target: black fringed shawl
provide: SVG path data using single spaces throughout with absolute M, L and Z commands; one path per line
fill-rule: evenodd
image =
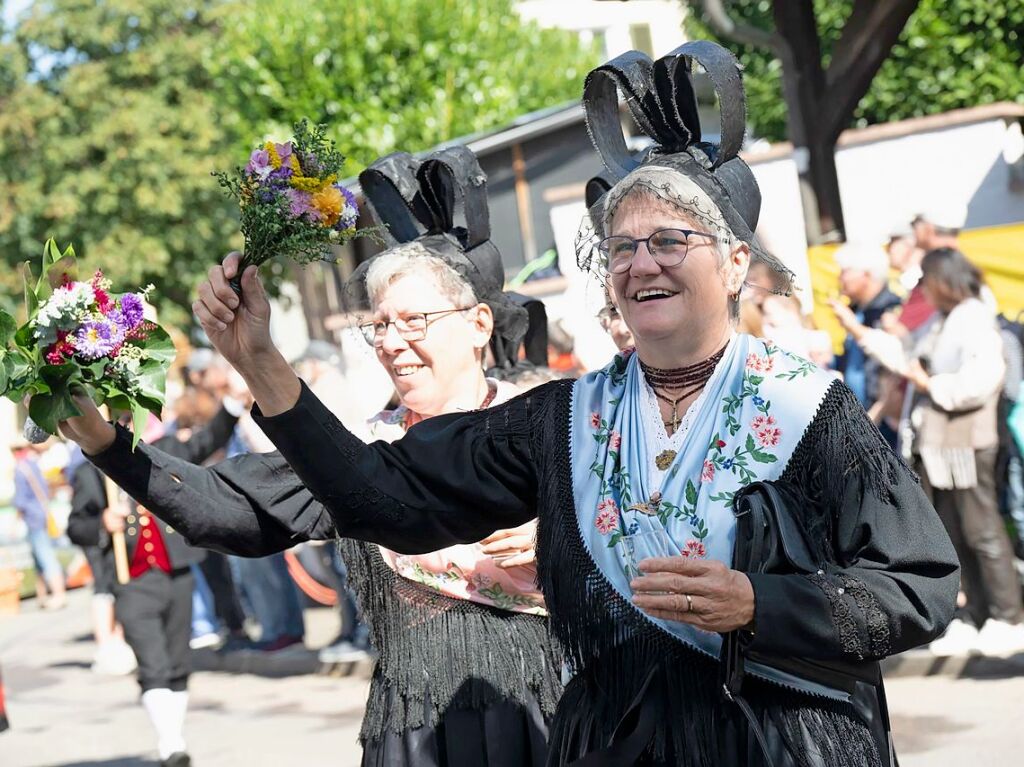
M 388 730 L 397 734 L 412 728 L 436 726 L 447 711 L 483 708 L 503 700 L 525 706 L 533 699 L 548 718 L 553 714 L 561 691 L 561 659 L 548 631 L 547 617 L 511 612 L 447 596 L 397 575 L 385 562 L 376 545 L 342 538 L 337 544 L 348 569 L 349 582 L 358 596 L 361 613 L 369 628 L 372 645 L 380 651 L 372 679 L 359 740 L 379 740 Z

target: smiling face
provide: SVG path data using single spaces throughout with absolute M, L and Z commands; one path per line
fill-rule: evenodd
M 663 267 L 657 263 L 644 243 L 640 243 L 627 271 L 609 274 L 623 319 L 632 331 L 643 360 L 655 366 L 671 367 L 692 363 L 694 355 L 714 354 L 731 329 L 730 296 L 741 289 L 749 261 L 749 250 L 745 244 L 734 245 L 724 264 L 719 245 L 713 239 L 690 236 L 686 258 L 677 266 Z M 628 195 L 619 203 L 610 222 L 609 235 L 622 235 L 637 239 L 646 238 L 655 231 L 670 228 L 717 234 L 707 225 L 688 219 L 682 211 L 642 191 Z
M 418 414 L 430 416 L 449 411 L 450 403 L 461 400 L 476 391 L 483 376 L 481 365 L 482 351 L 489 341 L 493 327 L 492 310 L 485 304 L 478 304 L 465 311 L 429 316 L 426 337 L 413 342 L 402 338 L 391 323 L 383 339 L 374 347 L 379 361 L 388 373 L 403 404 Z M 435 274 L 427 268 L 414 268 L 397 277 L 381 291 L 373 305 L 373 321 L 389 321 L 415 313 L 427 313 L 461 308 L 442 288 Z

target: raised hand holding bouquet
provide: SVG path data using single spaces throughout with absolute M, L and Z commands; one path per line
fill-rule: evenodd
M 148 412 L 159 416 L 163 407 L 166 372 L 176 352 L 166 331 L 144 318 L 144 301 L 152 286 L 136 293 L 112 294 L 110 282 L 98 270 L 89 281 L 76 280 L 77 263 L 71 246 L 61 252 L 53 238 L 44 245 L 41 274 L 34 280 L 29 263 L 24 264 L 27 322 L 18 329 L 12 316 L 0 311 L 0 394 L 18 402 L 29 396 L 29 417 L 45 434 L 34 434 L 27 427 L 25 436 L 38 442 L 57 432 L 58 422 L 81 414 L 73 396 L 86 395 L 98 406 L 105 405 L 132 413 L 136 445 Z
M 344 243 L 371 230 L 356 231 L 358 212 L 355 196 L 337 181 L 346 159 L 326 137 L 326 125 L 311 126 L 305 119 L 294 125 L 294 138 L 286 143 L 265 142 L 253 151 L 245 168 L 238 168 L 234 174 L 216 173 L 219 183 L 239 202 L 244 249 L 237 277 L 230 282 L 236 292 L 240 291 L 240 276 L 248 266 L 259 266 L 274 256 L 283 256 L 305 263 L 329 258 L 332 245 Z

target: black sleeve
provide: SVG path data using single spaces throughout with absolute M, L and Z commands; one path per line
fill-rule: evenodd
M 351 434 L 304 384 L 298 401 L 290 411 L 268 418 L 253 409 L 256 422 L 278 448 L 304 484 L 330 513 L 341 536 L 376 542 L 403 553 L 429 552 L 452 544 L 478 541 L 498 529 L 516 526 L 536 517 L 536 475 L 530 447 L 530 425 L 542 398 L 554 391 L 549 383 L 499 406 L 479 411 L 433 417 L 411 428 L 404 438 L 393 443 L 376 442 L 368 446 Z
M 228 444 L 239 418 L 232 415 L 222 405 L 212 419 L 202 427 L 194 431 L 189 439 L 182 441 L 170 436 L 156 442 L 157 446 L 177 457 L 194 464 L 201 464 L 217 451 Z
M 71 511 L 68 519 L 67 534 L 72 543 L 81 546 L 98 546 L 104 542 L 105 532 L 102 526 L 102 514 L 106 506 L 106 495 L 103 483 L 103 476 L 96 468 L 88 464 L 82 464 L 75 472 L 71 483 L 72 489 Z
M 241 455 L 209 467 L 200 467 L 142 442 L 132 452 L 130 432 L 119 426 L 114 444 L 102 453 L 88 458 L 133 498 L 180 533 L 190 545 L 243 556 L 260 557 L 287 549 L 302 541 L 334 538 L 334 529 L 329 516 L 304 487 L 278 453 Z
M 952 618 L 959 582 L 959 562 L 946 531 L 915 476 L 890 449 L 845 385 L 835 384 L 813 427 L 816 437 L 803 447 L 808 468 L 789 481 L 805 490 L 812 519 L 827 520 L 819 529 L 827 531 L 831 551 L 816 574 L 808 575 L 748 574 L 755 590 L 756 624 L 751 648 L 770 653 L 826 659 L 877 659 L 925 644 L 940 634 Z

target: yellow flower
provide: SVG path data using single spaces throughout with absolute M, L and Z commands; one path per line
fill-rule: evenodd
M 275 170 L 281 168 L 282 163 L 273 141 L 266 141 L 264 147 L 264 148 L 268 153 L 270 162 Z
M 312 205 L 320 214 L 326 226 L 332 227 L 336 225 L 340 217 L 345 201 L 341 191 L 332 185 L 315 193 L 312 198 Z
M 333 174 L 325 178 L 302 176 L 297 173 L 288 181 L 292 188 L 315 194 L 325 190 L 331 188 L 337 177 Z

